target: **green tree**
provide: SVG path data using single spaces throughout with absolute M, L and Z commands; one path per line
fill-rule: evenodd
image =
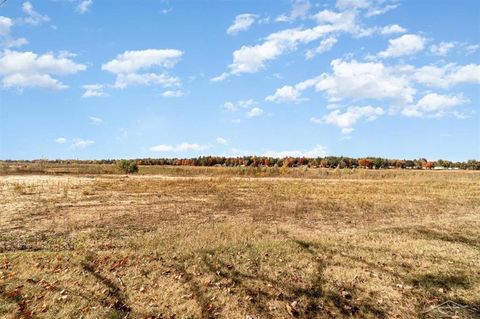
M 135 160 L 119 160 L 115 162 L 118 169 L 127 174 L 136 173 L 138 172 L 138 166 Z

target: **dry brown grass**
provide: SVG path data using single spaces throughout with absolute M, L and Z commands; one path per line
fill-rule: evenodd
M 0 176 L 0 317 L 5 318 L 216 318 L 338 318 L 354 316 L 360 318 L 476 318 L 480 315 L 480 173 L 470 172 L 352 171 L 315 170 L 284 172 L 284 177 L 247 178 L 223 168 L 179 170 L 172 168 L 158 175 L 123 176 L 119 175 L 49 176 L 42 175 Z

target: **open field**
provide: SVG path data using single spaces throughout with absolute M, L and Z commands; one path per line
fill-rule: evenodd
M 348 170 L 306 170 L 300 169 L 243 171 L 239 168 L 141 168 L 139 175 L 0 175 L 0 318 L 344 318 L 479 318 L 480 311 L 480 172 L 470 171 Z

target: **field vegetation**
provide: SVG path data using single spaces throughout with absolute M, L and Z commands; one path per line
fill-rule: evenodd
M 294 168 L 204 167 L 139 166 L 139 174 L 121 175 L 114 164 L 50 165 L 35 170 L 31 167 L 23 171 L 6 165 L 0 178 L 0 318 L 351 318 L 479 318 L 480 311 L 480 171 L 372 170 Z

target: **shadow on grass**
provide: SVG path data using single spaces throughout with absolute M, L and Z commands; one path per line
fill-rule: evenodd
M 107 308 L 112 308 L 115 312 L 118 318 L 127 318 L 132 310 L 130 306 L 126 303 L 126 299 L 124 295 L 116 284 L 106 277 L 102 275 L 96 271 L 93 265 L 87 262 L 82 262 L 81 265 L 83 269 L 90 274 L 108 289 L 107 295 L 114 300 L 111 303 L 107 300 L 102 300 L 101 303 Z
M 476 236 L 472 238 L 466 236 L 458 233 L 447 233 L 446 231 L 436 230 L 429 227 L 423 226 L 415 226 L 411 227 L 400 227 L 390 228 L 385 231 L 401 234 L 407 234 L 415 237 L 421 239 L 434 240 L 443 241 L 451 243 L 460 243 L 471 246 L 474 248 L 480 248 L 480 237 Z
M 324 272 L 327 267 L 327 262 L 321 255 L 321 251 L 314 245 L 308 242 L 294 239 L 290 239 L 290 243 L 296 246 L 305 253 L 314 264 L 315 271 L 310 278 L 305 278 L 293 271 L 278 275 L 271 271 L 262 272 L 262 264 L 260 256 L 247 258 L 249 263 L 238 266 L 222 255 L 222 251 L 214 250 L 205 250 L 200 253 L 204 273 L 218 281 L 213 285 L 201 285 L 193 275 L 180 265 L 176 266 L 177 271 L 181 272 L 185 281 L 190 287 L 194 297 L 200 305 L 202 310 L 202 318 L 216 318 L 222 313 L 222 304 L 215 298 L 210 297 L 219 288 L 235 296 L 236 304 L 252 317 L 269 318 L 276 318 L 280 316 L 290 316 L 296 318 L 325 318 L 358 316 L 363 317 L 386 318 L 386 313 L 375 305 L 364 300 L 360 302 L 355 300 L 357 293 L 354 287 L 348 287 L 348 291 L 340 287 L 338 291 L 326 290 Z

